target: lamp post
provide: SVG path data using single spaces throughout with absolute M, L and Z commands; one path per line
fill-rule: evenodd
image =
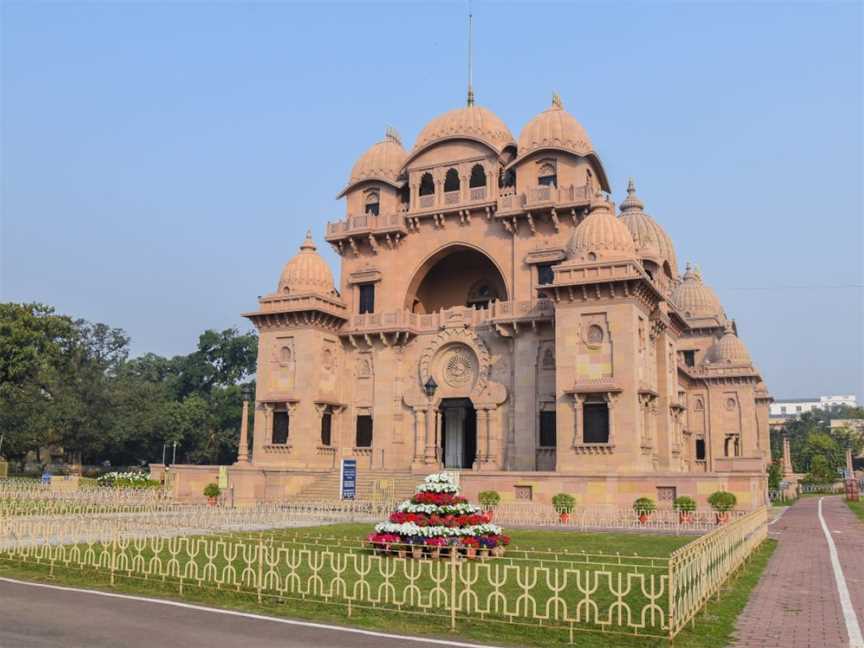
M 429 401 L 429 405 L 427 409 L 426 434 L 426 442 L 425 463 L 430 464 L 436 463 L 437 459 L 437 428 L 435 420 L 435 413 L 432 405 L 435 393 L 438 387 L 437 383 L 431 375 L 423 387 L 425 393 Z
M 249 385 L 244 385 L 241 390 L 242 404 L 242 412 L 241 425 L 237 463 L 249 463 L 248 440 L 248 404 L 251 397 L 251 390 Z

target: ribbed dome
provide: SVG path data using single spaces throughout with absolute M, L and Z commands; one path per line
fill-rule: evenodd
M 719 299 L 714 291 L 702 282 L 701 272 L 694 270 L 688 264 L 681 282 L 677 287 L 673 295 L 673 303 L 689 318 L 699 318 L 712 317 L 722 320 L 726 318 Z
M 395 184 L 407 159 L 408 155 L 395 131 L 389 128 L 384 140 L 376 143 L 365 152 L 355 164 L 351 172 L 349 184 L 353 184 L 368 179 L 381 179 Z
M 631 178 L 628 185 L 628 195 L 621 205 L 622 213 L 620 218 L 630 231 L 633 237 L 637 253 L 640 258 L 652 260 L 662 267 L 664 262 L 669 262 L 671 277 L 677 276 L 677 260 L 672 240 L 661 226 L 652 218 L 644 212 L 644 205 L 636 195 L 634 182 Z
M 593 205 L 591 213 L 578 226 L 573 233 L 567 247 L 568 259 L 583 261 L 635 257 L 636 253 L 632 236 L 626 226 L 614 215 L 609 203 L 604 200 L 600 200 Z M 590 258 L 591 253 L 594 257 Z
M 279 293 L 301 294 L 306 293 L 314 293 L 330 295 L 335 292 L 332 273 L 326 261 L 317 253 L 317 249 L 311 237 L 311 231 L 308 231 L 299 253 L 285 264 L 279 282 L 278 289 Z
M 413 150 L 417 151 L 436 141 L 451 138 L 462 138 L 482 140 L 499 152 L 509 144 L 515 144 L 512 134 L 502 120 L 493 113 L 485 108 L 473 104 L 465 107 L 449 111 L 435 118 L 424 127 L 418 136 Z
M 593 151 L 592 144 L 584 128 L 570 113 L 564 110 L 560 97 L 554 95 L 551 107 L 533 118 L 521 131 L 518 144 L 518 154 L 520 158 L 534 151 L 547 148 L 568 150 L 582 157 Z
M 751 364 L 751 358 L 747 349 L 743 342 L 734 333 L 727 325 L 726 333 L 707 351 L 705 358 L 705 364 L 725 364 L 742 365 Z

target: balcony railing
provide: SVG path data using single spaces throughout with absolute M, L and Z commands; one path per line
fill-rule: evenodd
M 490 192 L 487 186 L 482 187 L 466 188 L 462 188 L 458 190 L 443 192 L 439 201 L 437 194 L 431 194 L 419 196 L 416 204 L 418 209 L 423 210 L 432 209 L 438 207 L 451 208 L 483 202 L 489 199 Z
M 399 311 L 353 315 L 343 330 L 344 333 L 371 333 L 406 330 L 416 333 L 422 333 L 438 331 L 447 323 L 457 318 L 466 326 L 476 326 L 492 322 L 538 319 L 548 319 L 554 316 L 554 306 L 550 300 L 536 300 L 515 302 L 504 301 L 491 303 L 489 308 L 479 309 L 464 307 L 455 307 L 427 314 L 418 314 L 403 310 Z
M 547 185 L 539 185 L 527 188 L 524 193 L 516 193 L 512 188 L 500 190 L 498 201 L 498 212 L 505 212 L 531 208 L 573 204 L 590 204 L 592 189 L 590 185 L 577 186 L 573 185 L 558 187 Z
M 327 236 L 335 236 L 346 235 L 370 231 L 399 229 L 403 227 L 405 210 L 393 213 L 376 215 L 370 214 L 357 215 L 353 216 L 350 215 L 343 220 L 334 222 L 328 222 L 327 227 Z

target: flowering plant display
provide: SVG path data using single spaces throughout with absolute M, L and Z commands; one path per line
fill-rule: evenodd
M 491 523 L 490 515 L 479 506 L 469 503 L 465 498 L 458 495 L 459 490 L 448 473 L 436 473 L 426 477 L 412 498 L 401 503 L 385 522 L 378 523 L 367 539 L 376 550 L 390 551 L 390 545 L 422 545 L 432 550 L 450 546 L 455 550 L 470 548 L 498 549 L 498 556 L 510 540 L 497 525 Z M 441 555 L 436 550 L 433 555 Z

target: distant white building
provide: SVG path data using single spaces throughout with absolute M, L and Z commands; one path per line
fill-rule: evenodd
M 830 409 L 837 406 L 846 405 L 852 407 L 857 407 L 856 395 L 832 395 L 813 398 L 789 399 L 776 399 L 770 406 L 770 417 L 775 418 L 785 418 L 797 416 L 816 409 Z

